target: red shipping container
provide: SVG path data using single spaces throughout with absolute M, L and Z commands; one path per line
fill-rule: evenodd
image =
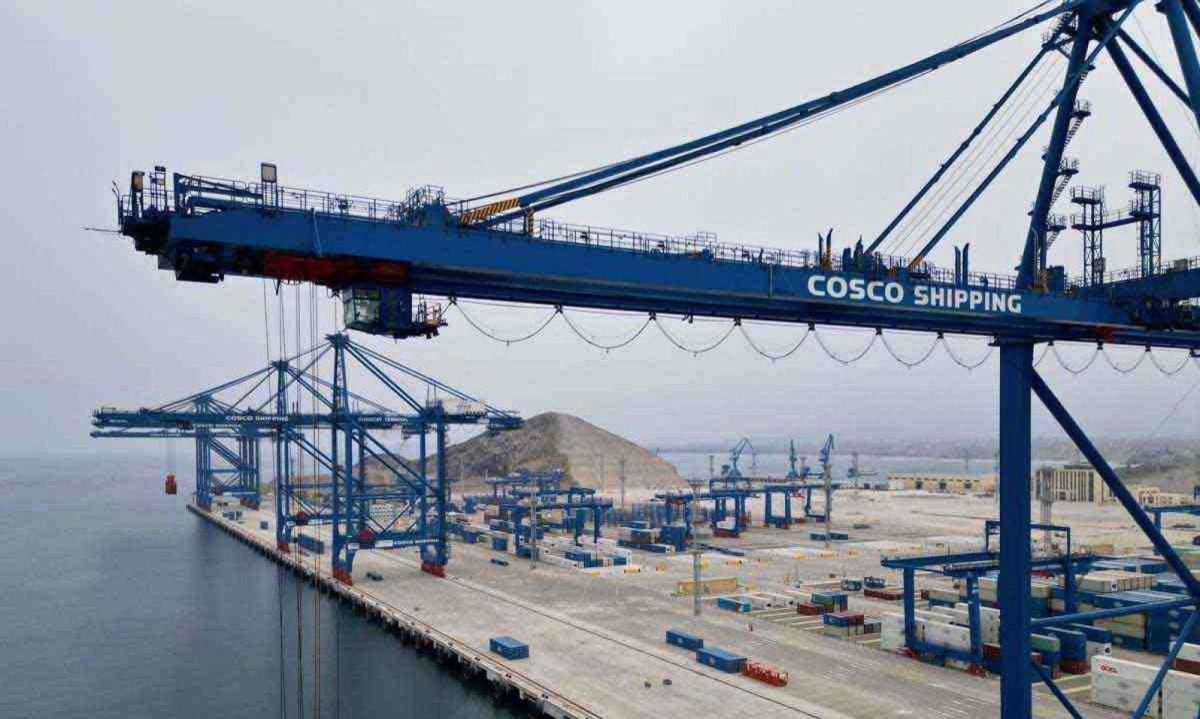
M 1172 668 L 1175 670 L 1193 674 L 1200 675 L 1200 661 L 1176 658 Z
M 895 601 L 903 599 L 903 590 L 894 588 L 866 588 L 863 591 L 865 597 L 891 601 Z

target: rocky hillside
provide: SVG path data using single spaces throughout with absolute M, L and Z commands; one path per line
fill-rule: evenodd
M 620 485 L 621 459 L 625 464 L 626 488 L 630 490 L 687 487 L 673 465 L 636 444 L 572 415 L 550 412 L 530 417 L 520 429 L 488 435 L 483 434 L 447 449 L 447 472 L 456 480 L 455 491 L 482 491 L 485 487 L 481 480 L 490 476 L 502 476 L 518 469 L 538 470 L 564 469 L 573 484 L 616 494 Z

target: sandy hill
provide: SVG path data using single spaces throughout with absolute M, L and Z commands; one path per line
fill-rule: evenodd
M 520 429 L 497 433 L 480 435 L 447 449 L 447 472 L 456 480 L 455 491 L 482 491 L 485 487 L 481 480 L 486 477 L 506 475 L 517 469 L 539 470 L 564 469 L 573 484 L 616 493 L 620 485 L 621 459 L 625 462 L 626 490 L 660 489 L 687 486 L 673 465 L 636 444 L 572 415 L 549 412 L 530 417 Z

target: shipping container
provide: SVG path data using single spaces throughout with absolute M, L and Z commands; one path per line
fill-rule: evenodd
M 691 650 L 699 649 L 703 647 L 704 643 L 703 639 L 695 635 L 678 630 L 672 629 L 666 630 L 666 642 L 669 644 Z
M 697 659 L 700 663 L 726 673 L 740 673 L 747 661 L 746 657 L 739 655 L 715 647 L 713 648 L 700 648 L 696 650 Z
M 511 660 L 526 658 L 529 656 L 529 649 L 528 645 L 518 640 L 508 636 L 490 638 L 489 645 L 490 651 Z
M 719 597 L 717 600 L 717 607 L 721 609 L 742 613 L 750 612 L 751 606 L 749 602 L 729 597 Z

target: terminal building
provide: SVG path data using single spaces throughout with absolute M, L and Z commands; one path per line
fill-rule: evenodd
M 992 474 L 970 475 L 915 473 L 899 473 L 893 472 L 888 474 L 888 487 L 893 490 L 920 490 L 938 493 L 963 494 L 995 492 L 997 478 Z
M 1059 467 L 1040 467 L 1031 479 L 1031 490 L 1035 498 L 1041 497 L 1043 491 L 1047 491 L 1053 501 L 1104 503 L 1116 501 L 1103 479 L 1090 464 L 1072 464 Z M 1131 485 L 1127 487 L 1142 506 L 1156 506 L 1189 504 L 1193 501 L 1191 497 L 1181 494 L 1165 492 L 1156 487 L 1143 485 Z

